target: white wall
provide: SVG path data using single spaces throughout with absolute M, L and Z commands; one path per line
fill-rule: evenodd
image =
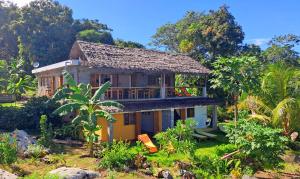
M 198 124 L 197 123 L 197 128 L 206 128 L 207 112 L 207 106 L 195 106 L 195 120 L 196 120 Z

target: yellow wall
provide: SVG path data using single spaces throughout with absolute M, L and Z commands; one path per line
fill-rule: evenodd
M 119 140 L 132 140 L 136 139 L 135 134 L 135 125 L 124 125 L 124 115 L 122 114 L 114 114 L 113 116 L 115 117 L 116 121 L 113 125 L 114 133 L 113 135 L 114 139 Z M 102 129 L 97 132 L 98 136 L 99 134 L 100 136 L 101 141 L 108 141 L 108 124 L 106 120 L 104 119 L 98 119 L 98 124 L 102 126 Z

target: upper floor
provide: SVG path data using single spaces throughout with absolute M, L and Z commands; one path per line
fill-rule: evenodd
M 166 99 L 165 98 L 202 96 L 206 98 L 206 84 L 207 76 L 210 71 L 188 56 L 177 54 L 172 54 L 150 50 L 130 48 L 120 48 L 108 45 L 104 45 L 80 41 L 74 43 L 73 47 L 70 53 L 70 59 L 75 59 L 65 61 L 39 68 L 32 70 L 38 79 L 38 91 L 39 95 L 46 95 L 50 96 L 54 94 L 55 90 L 64 84 L 64 80 L 61 74 L 63 70 L 69 71 L 77 83 L 87 83 L 91 84 L 93 92 L 97 90 L 101 85 L 108 81 L 111 81 L 111 87 L 105 94 L 105 99 L 124 100 Z M 201 76 L 201 80 L 196 87 L 180 85 L 176 85 L 176 74 L 195 75 Z

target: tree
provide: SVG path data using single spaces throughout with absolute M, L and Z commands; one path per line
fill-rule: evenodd
M 286 34 L 288 35 L 283 35 L 275 37 L 269 42 L 270 47 L 267 48 L 263 53 L 263 58 L 266 63 L 275 63 L 279 61 L 283 61 L 288 64 L 296 66 L 300 66 L 299 62 L 300 58 L 299 54 L 294 48 L 299 45 L 300 45 L 300 36 L 295 35 L 291 34 Z
M 0 60 L 0 93 L 3 93 L 1 92 L 6 91 L 7 85 L 8 73 L 7 62 L 4 60 Z
M 238 108 L 237 104 L 239 99 L 239 97 L 242 92 L 253 93 L 255 89 L 258 89 L 257 85 L 259 84 L 260 67 L 259 62 L 256 57 L 241 56 L 243 57 L 234 57 L 226 58 L 222 57 L 218 58 L 219 59 L 212 64 L 214 69 L 212 72 L 213 76 L 214 77 L 210 80 L 212 84 L 211 88 L 223 88 L 223 90 L 227 92 L 232 96 L 234 105 L 234 115 L 235 125 L 237 120 L 238 114 Z
M 242 102 L 242 106 L 244 106 L 251 111 L 251 118 L 258 120 L 264 123 L 271 124 L 276 127 L 280 127 L 283 128 L 284 134 L 288 135 L 295 130 L 299 130 L 300 126 L 299 118 L 300 114 L 300 93 L 299 89 L 300 85 L 300 70 L 294 67 L 290 67 L 283 62 L 277 62 L 277 63 L 269 65 L 263 76 L 260 91 L 254 95 L 248 96 L 246 100 Z
M 53 97 L 54 100 L 66 99 L 66 103 L 57 109 L 54 113 L 61 115 L 65 115 L 71 112 L 76 111 L 76 117 L 72 121 L 72 123 L 79 124 L 83 127 L 83 133 L 87 142 L 88 142 L 90 156 L 93 156 L 93 150 L 94 142 L 98 142 L 98 136 L 96 132 L 102 128 L 98 125 L 97 120 L 99 118 L 103 118 L 107 120 L 111 124 L 116 120 L 107 110 L 114 109 L 118 110 L 123 107 L 122 105 L 117 102 L 111 101 L 102 101 L 101 98 L 105 93 L 110 86 L 109 82 L 104 83 L 92 96 L 92 89 L 90 84 L 81 84 L 76 85 L 76 83 L 72 77 L 68 72 L 64 71 L 63 74 L 65 80 L 66 78 L 66 86 L 58 90 Z M 110 133 L 110 141 L 112 138 L 112 128 L 109 129 Z
M 87 29 L 89 30 L 84 30 L 79 32 L 76 36 L 77 40 L 81 40 L 90 42 L 99 43 L 107 44 L 112 45 L 114 42 L 112 37 L 110 33 L 105 31 L 103 32 L 99 32 L 93 29 Z
M 0 0 L 0 59 L 7 59 L 7 61 L 16 56 L 18 52 L 17 43 L 17 36 L 14 29 L 14 24 L 19 17 L 18 9 L 19 8 L 11 3 L 5 2 Z
M 116 39 L 114 42 L 114 43 L 116 46 L 124 48 L 124 47 L 133 48 L 145 48 L 144 45 L 141 44 L 136 42 L 130 41 L 125 41 L 120 39 Z
M 34 90 L 35 86 L 33 80 L 31 76 L 26 74 L 24 68 L 26 65 L 26 63 L 24 59 L 24 47 L 20 39 L 19 38 L 18 53 L 18 57 L 14 59 L 13 58 L 7 66 L 6 64 L 6 70 L 8 74 L 8 79 L 5 80 L 7 87 L 6 91 L 11 94 L 14 94 L 17 100 L 17 97 L 22 97 L 20 96 L 28 91 L 33 90 Z
M 21 18 L 17 20 L 16 29 L 17 33 L 21 38 L 24 44 L 27 49 L 26 50 L 28 56 L 27 61 L 39 61 L 41 65 L 46 65 L 54 63 L 68 58 L 69 51 L 74 41 L 75 37 L 72 27 L 73 22 L 72 11 L 71 9 L 58 3 L 58 2 L 50 0 L 46 0 L 38 1 L 36 0 L 21 8 L 20 11 Z
M 174 24 L 167 24 L 159 28 L 154 36 L 152 36 L 152 44 L 159 47 L 163 46 L 168 50 L 179 52 L 189 53 L 192 57 L 203 60 L 201 61 L 206 63 L 206 65 L 210 66 L 210 61 L 215 61 L 218 56 L 228 57 L 236 54 L 240 47 L 244 38 L 244 34 L 240 25 L 238 25 L 233 16 L 228 10 L 227 6 L 222 6 L 216 11 L 209 11 L 208 14 L 192 12 L 188 12 L 184 18 Z

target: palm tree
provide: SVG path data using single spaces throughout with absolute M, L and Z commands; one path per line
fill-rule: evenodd
M 71 112 L 76 111 L 76 117 L 72 121 L 72 123 L 79 124 L 83 127 L 83 133 L 88 144 L 90 156 L 93 156 L 93 149 L 94 143 L 98 141 L 98 136 L 96 132 L 102 128 L 98 125 L 97 120 L 99 118 L 105 118 L 109 123 L 112 128 L 112 123 L 116 120 L 108 111 L 114 110 L 118 110 L 123 107 L 120 103 L 112 101 L 101 101 L 101 98 L 110 86 L 110 82 L 107 82 L 100 87 L 93 96 L 91 85 L 87 84 L 81 84 L 76 85 L 76 83 L 70 74 L 64 70 L 63 75 L 66 82 L 66 86 L 58 90 L 53 97 L 54 100 L 65 99 L 66 103 L 57 109 L 54 113 L 61 115 L 65 115 Z M 111 127 L 109 130 L 109 137 L 112 141 L 112 129 Z
M 282 127 L 285 135 L 287 135 L 297 128 L 299 129 L 300 125 L 300 84 L 300 70 L 289 66 L 281 62 L 269 65 L 262 79 L 261 87 L 261 91 L 258 95 L 254 96 L 248 96 L 245 101 L 242 102 L 242 106 L 246 106 L 251 112 L 251 118 L 259 120 L 267 124 L 271 124 L 276 127 Z

